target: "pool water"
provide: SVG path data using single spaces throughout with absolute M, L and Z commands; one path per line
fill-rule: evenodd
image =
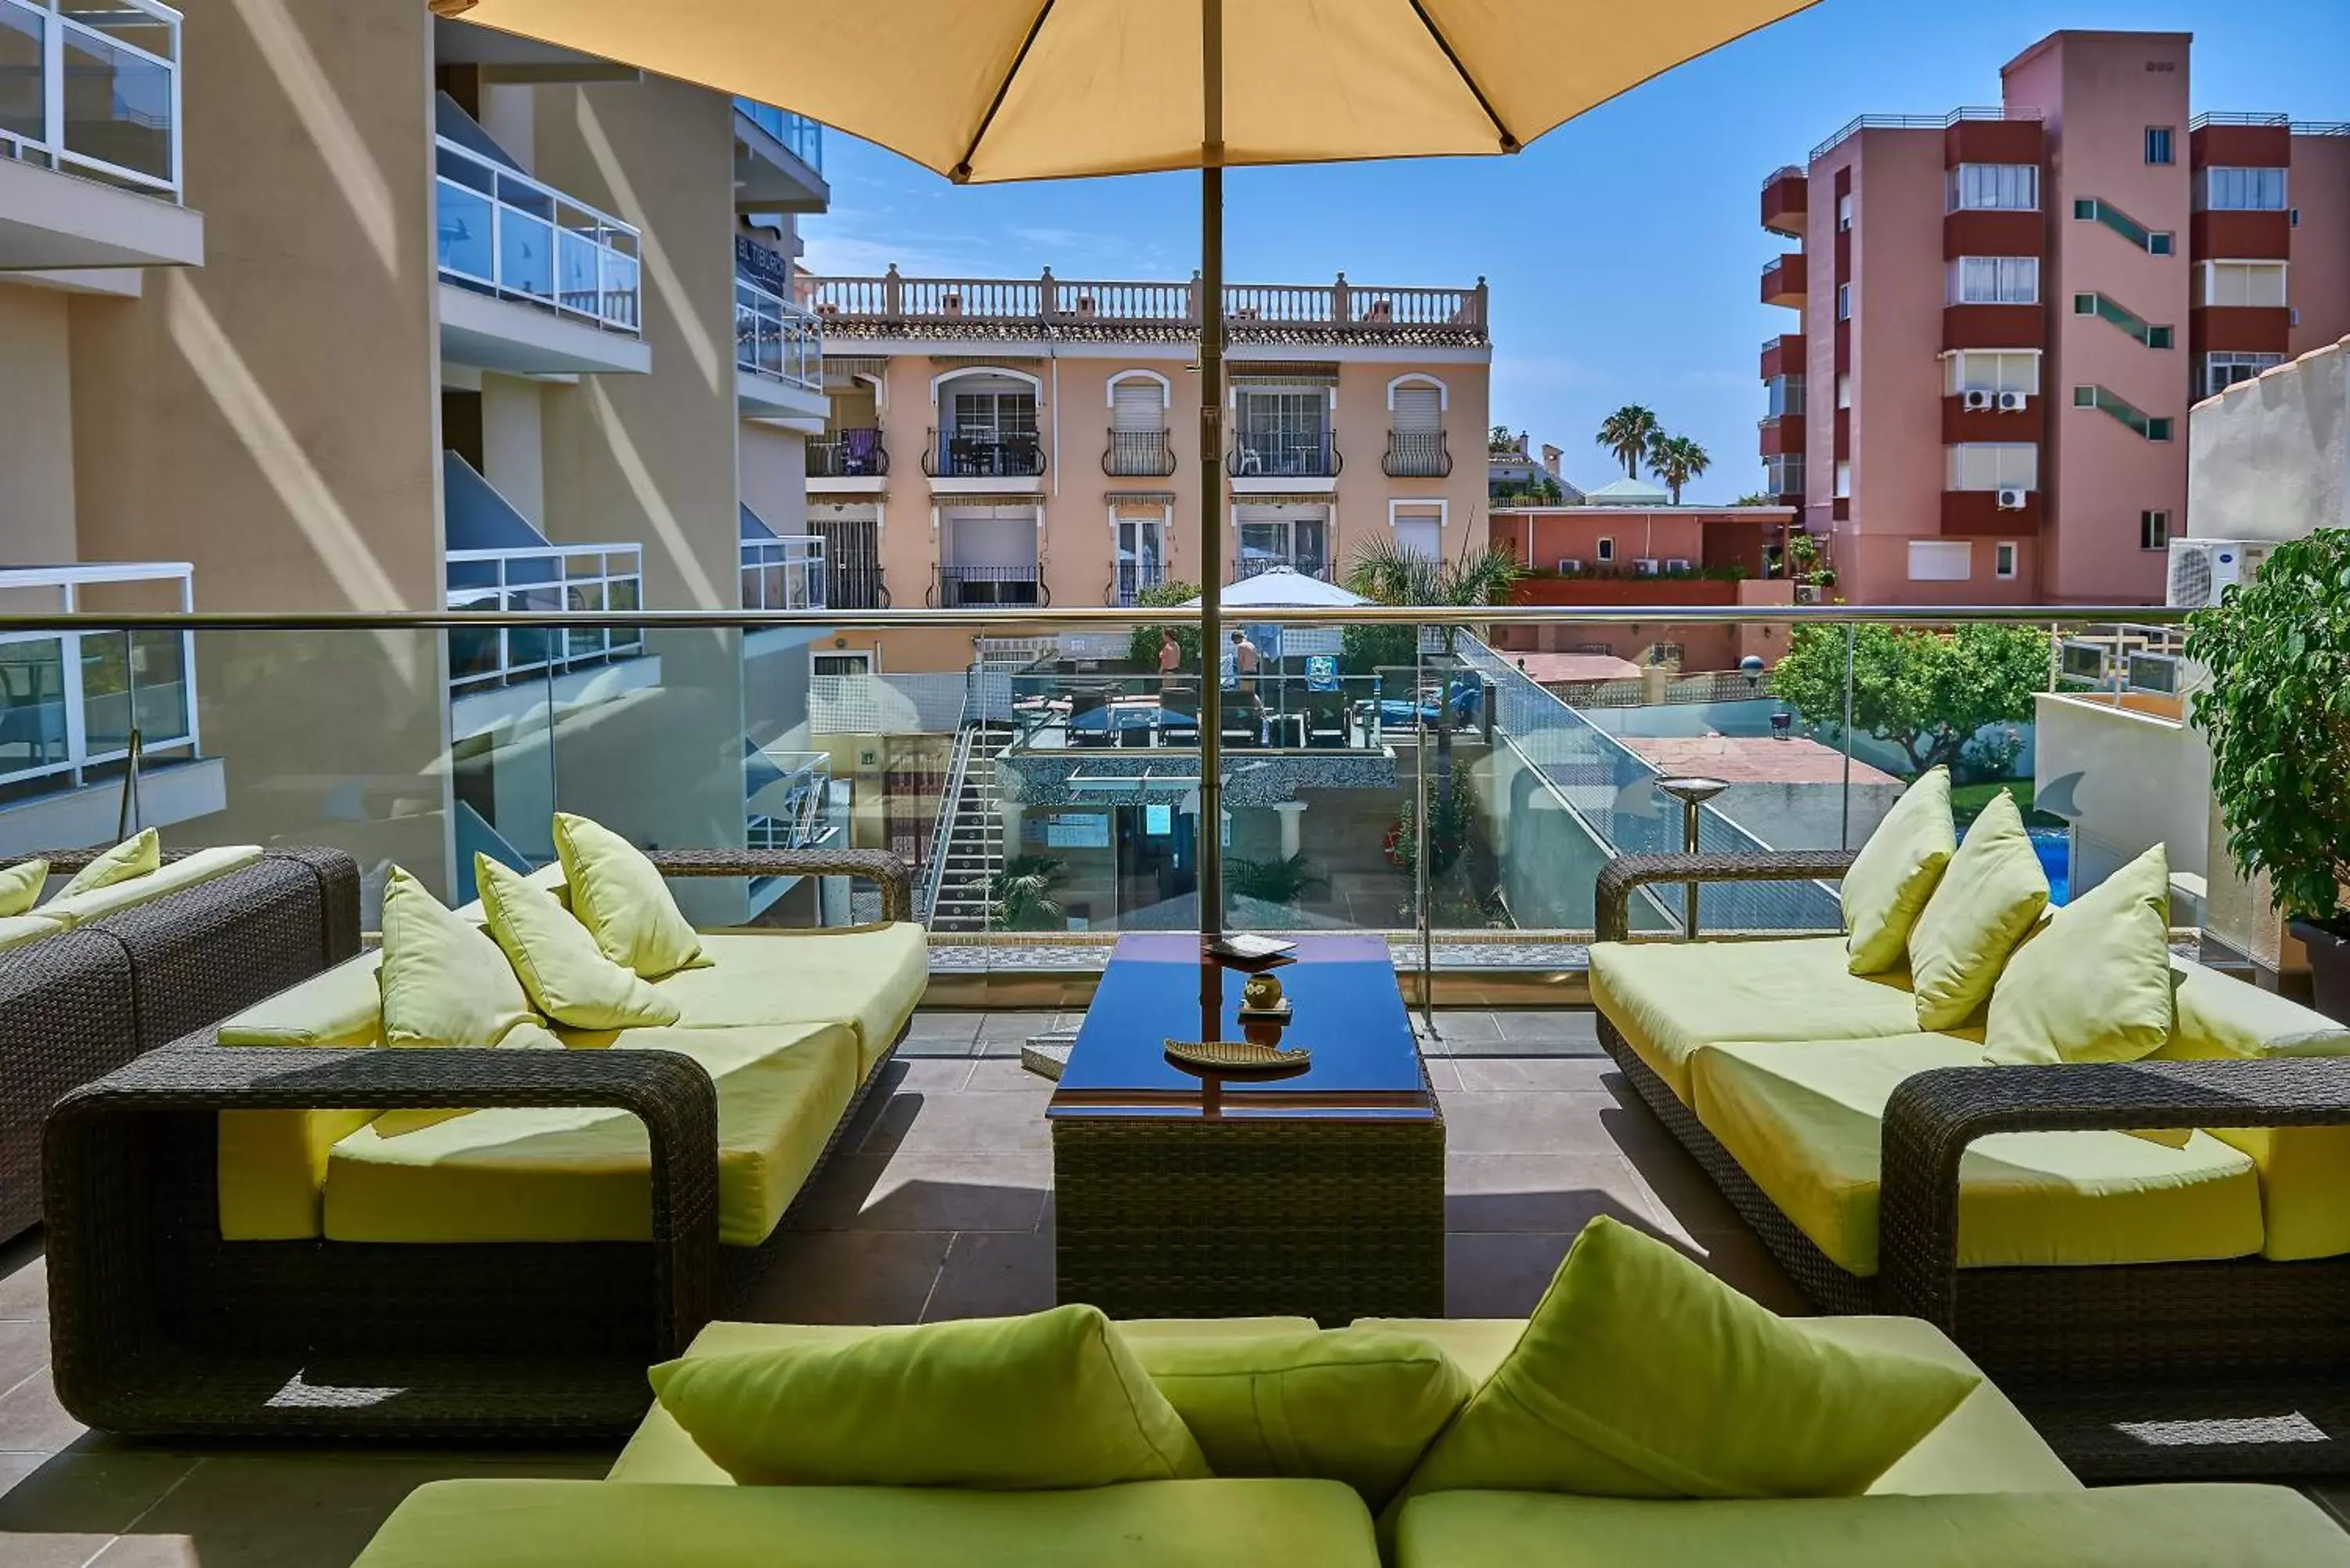
M 2069 896 L 2069 830 L 2062 828 L 2032 828 L 2027 831 L 2051 888 L 2051 903 L 2060 905 L 2066 903 Z

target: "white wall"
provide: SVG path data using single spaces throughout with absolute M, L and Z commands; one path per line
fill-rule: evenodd
M 806 481 L 805 436 L 797 432 L 746 421 L 740 431 L 739 456 L 742 498 L 779 536 L 806 534 Z
M 543 395 L 540 384 L 527 379 L 486 373 L 482 376 L 482 413 L 484 478 L 505 500 L 542 532 L 547 532 Z
M 2171 873 L 2207 873 L 2210 807 L 2210 753 L 2199 732 L 2175 721 L 2074 696 L 2045 693 L 2036 699 L 2037 754 L 2034 793 L 2043 794 L 2068 777 L 2078 815 L 2072 819 L 2080 850 L 2073 872 L 2071 896 L 2075 897 L 2156 843 L 2164 844 Z
M 2350 337 L 2196 404 L 2189 419 L 2189 465 L 2187 534 L 2197 537 L 2281 541 L 2297 538 L 2317 528 L 2350 526 Z

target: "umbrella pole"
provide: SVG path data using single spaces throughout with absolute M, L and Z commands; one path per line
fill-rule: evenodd
M 1201 583 L 1201 757 L 1196 835 L 1201 935 L 1204 943 L 1221 939 L 1223 929 L 1221 654 L 1223 639 L 1221 600 L 1221 524 L 1224 503 L 1222 429 L 1223 368 L 1222 54 L 1222 0 L 1201 0 L 1203 118 L 1201 156 L 1201 240 L 1200 314 L 1201 469 L 1200 569 Z

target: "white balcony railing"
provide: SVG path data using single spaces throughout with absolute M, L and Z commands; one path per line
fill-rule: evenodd
M 738 275 L 736 281 L 737 364 L 741 369 L 791 384 L 820 396 L 823 390 L 821 324 L 814 313 L 782 297 L 762 285 Z
M 641 335 L 639 231 L 442 135 L 437 140 L 438 205 L 436 223 L 439 272 L 444 281 L 546 309 L 569 318 L 633 337 Z
M 152 0 L 111 0 L 100 6 L 67 5 L 62 0 L 0 0 L 0 157 L 100 180 L 177 203 L 182 196 L 180 51 L 181 14 Z
M 0 787 L 13 796 L 82 785 L 88 770 L 127 761 L 134 729 L 143 754 L 172 749 L 198 750 L 198 716 L 193 684 L 193 634 L 187 629 L 0 632 Z M 178 611 L 192 610 L 192 567 L 183 563 L 109 563 L 92 565 L 0 569 L 0 603 L 25 613 L 88 611 L 80 590 L 95 585 L 165 584 L 176 586 Z
M 806 296 L 820 316 L 844 324 L 962 321 L 994 327 L 1196 327 L 1199 320 L 1199 281 L 1060 279 L 1048 271 L 1031 278 L 920 277 L 902 275 L 894 265 L 883 275 L 817 277 L 804 280 Z M 1483 280 L 1468 287 L 1372 286 L 1349 283 L 1342 274 L 1328 285 L 1227 284 L 1223 294 L 1226 320 L 1239 333 L 1263 328 L 1339 332 L 1376 340 L 1403 333 L 1441 331 L 1482 342 L 1487 330 L 1489 291 Z
M 448 605 L 452 610 L 630 612 L 642 605 L 641 545 L 633 545 L 549 546 L 451 551 L 447 556 Z M 641 629 L 594 628 L 487 628 L 449 633 L 451 689 L 457 695 L 494 690 L 515 681 L 569 673 L 641 655 L 646 650 Z
M 820 174 L 823 170 L 823 125 L 800 114 L 738 97 L 733 100 L 736 109 L 766 131 L 813 171 Z
M 796 752 L 759 749 L 748 758 L 749 803 L 746 816 L 748 845 L 754 849 L 789 850 L 814 847 L 827 842 L 837 831 L 830 807 L 830 755 L 823 752 Z
M 824 608 L 827 605 L 826 540 L 819 535 L 790 535 L 743 540 L 742 544 L 743 608 L 771 610 Z

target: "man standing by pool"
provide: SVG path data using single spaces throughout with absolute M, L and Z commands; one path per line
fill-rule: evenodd
M 1180 645 L 1172 628 L 1164 628 L 1162 632 L 1162 639 L 1158 657 L 1158 664 L 1163 688 L 1172 683 L 1180 671 L 1181 658 Z
M 1235 629 L 1230 634 L 1233 648 L 1233 666 L 1236 678 L 1236 690 L 1241 692 L 1253 694 L 1254 691 L 1254 679 L 1259 668 L 1260 659 L 1258 648 L 1249 639 L 1245 629 Z

